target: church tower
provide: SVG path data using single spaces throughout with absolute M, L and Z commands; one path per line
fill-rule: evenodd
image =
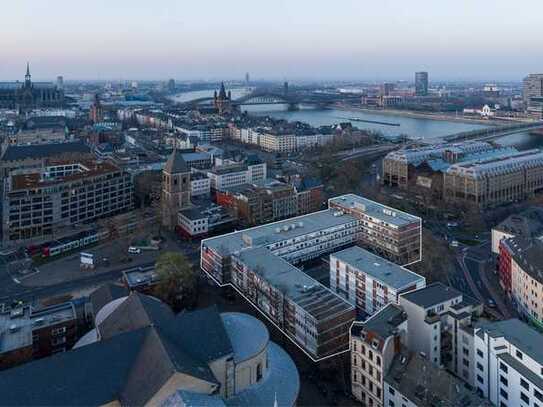
M 165 166 L 162 173 L 162 186 L 161 203 L 162 225 L 173 230 L 178 223 L 178 212 L 191 206 L 190 196 L 190 169 L 183 157 L 181 153 L 174 149 Z
M 224 82 L 221 82 L 221 86 L 218 95 L 215 90 L 214 97 L 214 106 L 217 110 L 219 114 L 228 113 L 226 112 L 231 112 L 232 108 L 231 99 L 231 92 L 226 93 Z

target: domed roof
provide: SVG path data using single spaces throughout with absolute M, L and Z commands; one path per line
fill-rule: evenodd
M 234 353 L 234 360 L 238 363 L 251 358 L 262 352 L 267 346 L 269 342 L 269 333 L 265 325 L 258 319 L 243 313 L 230 312 L 226 313 L 221 313 L 221 317 L 228 336 L 230 339 Z

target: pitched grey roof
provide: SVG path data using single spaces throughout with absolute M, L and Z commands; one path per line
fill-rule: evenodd
M 75 142 L 52 143 L 37 145 L 19 145 L 9 146 L 4 153 L 0 161 L 12 161 L 28 159 L 34 159 L 45 158 L 53 156 L 57 156 L 62 154 L 79 153 L 90 153 L 90 148 L 82 142 L 79 141 Z
M 407 316 L 403 309 L 395 304 L 389 303 L 370 318 L 364 322 L 355 322 L 351 328 L 351 335 L 355 336 L 359 336 L 362 331 L 369 331 L 383 340 L 395 334 L 397 331 L 398 326 L 407 320 Z
M 129 373 L 137 356 L 138 350 L 142 347 L 149 328 L 119 335 L 107 341 L 99 342 L 71 351 L 61 353 L 0 372 L 0 390 L 2 405 L 19 406 L 93 406 L 102 405 L 118 398 L 126 377 Z
M 109 283 L 102 286 L 90 294 L 89 299 L 92 305 L 95 316 L 103 307 L 105 305 L 116 299 L 127 296 L 129 291 L 123 286 L 117 284 Z
M 140 294 L 136 292 L 132 294 L 115 309 L 98 327 L 101 338 L 106 339 L 121 333 L 135 330 L 149 326 L 154 326 L 165 325 L 174 319 L 174 315 L 170 308 L 156 298 Z
M 183 157 L 183 153 L 179 152 L 175 148 L 165 165 L 164 171 L 170 174 L 182 173 L 191 171 Z

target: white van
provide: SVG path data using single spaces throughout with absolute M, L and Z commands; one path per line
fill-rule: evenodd
M 131 254 L 139 254 L 141 253 L 141 249 L 133 246 L 130 246 L 128 249 L 128 253 Z

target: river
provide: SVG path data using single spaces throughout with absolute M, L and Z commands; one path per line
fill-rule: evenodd
M 279 119 L 305 122 L 317 127 L 324 125 L 336 124 L 342 122 L 351 122 L 355 127 L 377 131 L 386 136 L 393 137 L 404 135 L 414 138 L 439 141 L 443 136 L 488 127 L 482 124 L 408 117 L 396 115 L 382 114 L 375 112 L 349 111 L 332 109 L 326 110 L 320 110 L 309 108 L 303 108 L 297 111 L 287 111 L 285 105 L 263 105 L 261 106 L 244 106 L 243 109 L 254 115 L 267 115 Z M 532 135 L 526 132 L 505 136 L 496 140 L 500 144 L 517 147 L 522 150 L 533 148 L 543 148 L 543 137 Z M 183 102 L 198 98 L 212 96 L 213 91 L 205 90 L 181 94 L 174 97 L 176 101 Z M 250 88 L 232 89 L 233 100 L 250 92 Z M 354 118 L 367 121 L 350 120 Z M 395 124 L 389 125 L 383 123 Z

